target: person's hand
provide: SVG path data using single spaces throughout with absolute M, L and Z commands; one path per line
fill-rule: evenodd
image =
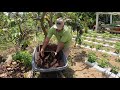
M 55 57 L 57 54 L 57 52 L 55 52 Z
M 43 58 L 44 56 L 44 51 L 45 50 L 41 49 L 40 53 Z

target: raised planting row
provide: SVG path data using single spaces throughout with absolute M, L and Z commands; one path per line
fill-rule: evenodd
M 97 57 L 97 56 L 94 52 L 90 52 L 89 51 L 88 56 L 85 62 L 87 65 L 92 66 L 92 67 L 98 69 L 96 70 L 103 72 L 101 73 L 105 73 L 105 75 L 106 75 L 110 78 L 120 78 L 120 71 L 119 67 L 111 65 L 109 62 L 110 61 L 104 58 L 101 58 Z
M 113 45 L 117 42 L 112 41 L 114 42 L 110 41 L 110 42 L 105 40 L 92 38 L 86 37 L 81 37 L 85 39 L 83 40 L 87 40 L 100 43 L 105 44 L 107 44 L 111 46 L 115 46 Z
M 105 44 L 97 42 L 86 40 L 83 41 L 85 42 L 89 42 L 97 45 L 101 45 L 107 47 L 115 48 L 115 45 L 112 46 L 108 44 Z
M 83 45 L 79 46 L 93 51 L 95 51 L 105 53 L 110 54 L 108 55 L 120 56 L 120 54 L 117 54 L 110 51 L 111 52 L 108 52 L 104 50 L 96 50 L 96 48 L 90 48 L 90 46 L 86 46 Z
M 111 39 L 116 40 L 120 40 L 120 35 L 119 34 L 117 35 L 108 33 L 104 33 L 100 34 L 95 32 L 91 32 L 89 33 L 85 33 L 83 34 L 84 36 L 97 37 L 108 39 L 110 39 L 113 40 Z
M 97 57 L 104 58 L 108 60 L 109 60 L 109 61 L 113 66 L 117 66 L 120 67 L 120 56 L 116 56 L 108 54 L 105 52 L 104 53 L 102 52 L 95 51 L 82 47 L 81 46 L 82 51 L 85 51 L 87 55 L 88 54 L 90 53 L 88 52 L 94 52 L 95 53 Z
M 82 36 L 82 37 L 90 40 L 94 40 L 99 42 L 102 41 L 100 42 L 111 43 L 115 43 L 119 41 L 108 40 L 102 39 L 95 37 L 97 38 L 91 37 L 86 37 Z
M 83 41 L 82 44 L 83 45 L 86 47 L 95 48 L 97 50 L 104 50 L 108 52 L 112 52 L 118 54 L 120 54 L 120 43 L 118 43 L 118 46 L 116 43 L 115 48 L 107 47 L 103 45 L 99 44 L 95 44 L 91 42 L 87 42 Z

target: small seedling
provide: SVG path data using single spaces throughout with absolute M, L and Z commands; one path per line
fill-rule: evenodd
M 116 58 L 116 62 L 120 62 L 120 58 L 118 58 L 120 57 Z
M 97 40 L 94 38 L 91 40 L 94 42 Z
M 111 70 L 112 73 L 117 74 L 118 74 L 119 68 L 120 67 L 114 66 L 113 66 Z
M 98 44 L 100 45 L 96 45 L 96 49 L 98 50 L 102 48 L 102 45 Z
M 114 44 L 112 42 L 108 42 L 110 43 L 108 44 L 112 46 Z
M 109 57 L 108 56 L 108 55 L 109 54 L 105 53 L 101 55 L 105 58 Z
M 81 43 L 85 46 L 87 46 L 87 43 L 85 42 Z
M 101 59 L 99 59 L 98 64 L 100 67 L 104 68 L 109 66 L 108 63 L 107 59 L 103 58 Z
M 115 50 L 116 48 L 115 53 L 119 54 L 120 52 L 120 42 L 117 42 L 115 45 Z
M 97 59 L 97 57 L 95 53 L 93 52 L 89 52 L 88 57 L 88 61 L 92 63 L 94 63 Z
M 95 38 L 98 36 L 95 34 L 92 36 Z
M 94 48 L 94 47 L 93 43 L 89 43 L 90 48 Z

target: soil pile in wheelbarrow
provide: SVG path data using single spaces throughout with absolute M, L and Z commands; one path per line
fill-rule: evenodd
M 55 51 L 54 53 L 56 46 L 54 45 L 53 44 L 51 48 L 50 44 L 49 47 L 48 45 L 44 53 L 44 57 L 41 56 L 40 51 L 41 50 L 37 50 L 39 51 L 39 59 L 36 61 L 37 67 L 46 69 L 51 68 L 61 67 L 64 66 L 64 60 L 63 62 L 62 58 L 61 54 L 62 56 L 62 51 L 60 51 L 55 57 Z M 51 51 L 51 49 L 52 49 L 52 50 Z

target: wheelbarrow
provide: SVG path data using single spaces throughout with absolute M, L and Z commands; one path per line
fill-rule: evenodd
M 57 71 L 58 72 L 59 71 L 65 70 L 67 67 L 68 65 L 67 59 L 64 54 L 63 51 L 61 51 L 60 56 L 62 61 L 63 60 L 64 64 L 63 66 L 60 67 L 55 67 L 55 68 L 40 68 L 40 67 L 37 67 L 37 65 L 35 61 L 36 60 L 37 55 L 39 55 L 39 53 L 38 52 L 39 52 L 42 46 L 42 45 L 37 46 L 34 50 L 34 51 L 32 56 L 32 78 L 34 78 L 35 72 L 40 72 L 40 73 L 55 72 Z M 55 45 L 55 46 L 54 45 L 49 45 L 46 47 L 45 52 L 55 51 L 55 49 L 57 48 L 57 45 Z M 54 48 L 50 46 L 53 46 L 56 47 L 56 48 Z M 38 54 L 37 53 L 38 53 Z

